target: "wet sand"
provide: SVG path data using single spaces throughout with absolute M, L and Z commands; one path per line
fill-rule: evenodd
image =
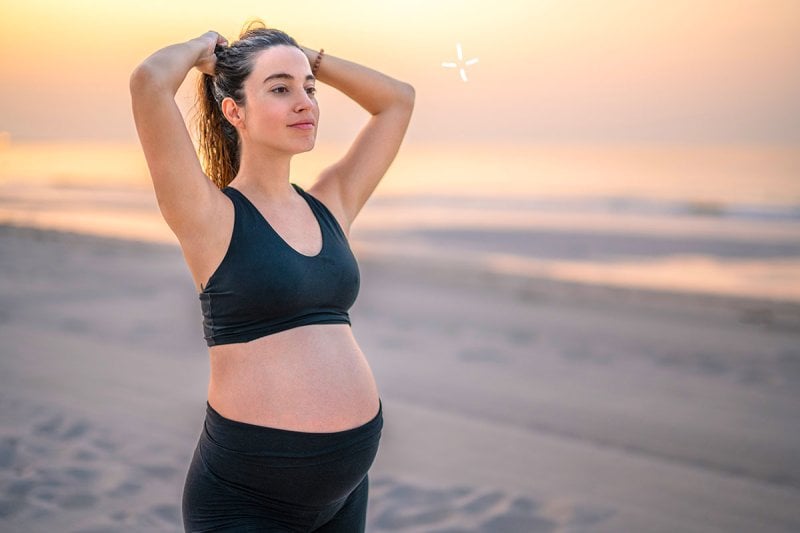
M 362 289 L 351 314 L 354 332 L 371 364 L 381 389 L 386 423 L 380 452 L 371 473 L 370 532 L 429 532 L 669 532 L 800 531 L 800 304 L 699 294 L 661 292 L 505 276 L 400 258 L 385 259 L 361 250 Z M 204 413 L 208 365 L 197 298 L 177 247 L 0 225 L 0 530 L 12 532 L 180 531 L 180 492 Z

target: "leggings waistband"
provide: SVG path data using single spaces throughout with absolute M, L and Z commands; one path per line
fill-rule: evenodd
M 383 424 L 382 403 L 379 399 L 379 408 L 376 414 L 371 420 L 360 426 L 345 430 L 333 432 L 305 432 L 257 425 L 230 419 L 220 414 L 206 401 L 206 417 L 204 425 L 204 432 L 215 444 L 239 453 L 247 454 L 294 457 L 306 457 L 328 453 L 341 449 L 349 448 L 362 441 L 371 439 L 380 434 Z

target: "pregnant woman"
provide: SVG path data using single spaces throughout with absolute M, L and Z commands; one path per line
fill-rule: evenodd
M 362 65 L 303 47 L 282 31 L 251 24 L 232 45 L 213 30 L 193 39 L 158 50 L 139 65 L 131 75 L 130 86 L 135 123 L 163 217 L 177 237 L 199 294 L 206 340 L 210 354 L 210 378 L 205 422 L 186 479 L 183 497 L 185 531 L 280 531 L 357 532 L 365 529 L 369 469 L 377 452 L 383 421 L 379 392 L 368 364 L 353 335 L 348 312 L 359 292 L 359 269 L 349 246 L 349 228 L 396 156 L 415 104 L 413 87 Z M 290 179 L 291 156 L 313 149 L 320 116 L 314 88 L 319 81 L 336 88 L 365 109 L 371 116 L 343 157 L 323 170 L 306 191 Z M 193 67 L 200 71 L 198 133 L 204 163 L 202 167 L 174 97 L 177 90 Z

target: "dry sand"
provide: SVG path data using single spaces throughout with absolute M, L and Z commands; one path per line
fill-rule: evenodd
M 354 332 L 371 363 L 381 390 L 386 421 L 381 450 L 371 471 L 370 532 L 787 532 L 800 530 L 800 310 L 797 303 L 656 292 L 507 277 L 405 260 L 377 260 L 363 253 L 361 295 L 351 314 Z M 4 532 L 180 532 L 180 492 L 204 413 L 208 364 L 196 295 L 178 248 L 0 225 L 0 530 Z

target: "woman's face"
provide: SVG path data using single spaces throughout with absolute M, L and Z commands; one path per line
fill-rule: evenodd
M 242 109 L 244 117 L 239 129 L 243 143 L 255 143 L 261 149 L 267 149 L 282 153 L 294 154 L 309 151 L 314 147 L 319 116 L 319 110 L 315 95 L 315 81 L 312 75 L 309 63 L 304 53 L 296 47 L 280 45 L 269 48 L 255 55 L 253 70 L 244 83 L 245 101 Z

